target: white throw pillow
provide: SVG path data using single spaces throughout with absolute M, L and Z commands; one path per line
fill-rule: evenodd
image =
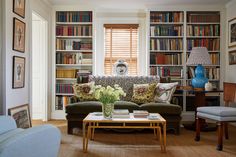
M 155 99 L 155 102 L 169 103 L 169 105 L 172 97 L 172 96 L 176 89 L 176 87 L 178 84 L 178 82 L 173 82 L 175 83 L 158 83 L 156 87 L 155 96 L 154 101 Z

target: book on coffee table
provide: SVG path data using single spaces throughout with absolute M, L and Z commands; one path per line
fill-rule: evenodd
M 128 109 L 115 109 L 113 112 L 112 118 L 130 118 L 129 112 Z
M 149 112 L 145 110 L 133 110 L 134 119 L 135 118 L 147 118 L 147 117 L 149 114 Z

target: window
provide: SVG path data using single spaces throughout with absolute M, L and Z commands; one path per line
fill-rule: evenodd
M 128 74 L 131 75 L 137 75 L 138 73 L 138 64 L 137 66 L 138 58 L 138 25 L 136 24 L 106 24 L 104 25 L 105 29 L 105 62 L 104 68 L 105 66 L 105 75 L 109 75 L 113 74 L 113 66 L 116 61 L 120 59 L 125 60 L 128 64 Z

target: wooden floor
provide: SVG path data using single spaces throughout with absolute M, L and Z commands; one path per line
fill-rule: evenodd
M 60 148 L 59 157 L 158 157 L 223 157 L 236 157 L 236 127 L 230 126 L 229 130 L 230 140 L 224 140 L 224 150 L 220 152 L 216 150 L 217 136 L 216 132 L 201 133 L 201 142 L 194 142 L 194 132 L 186 130 L 183 127 L 179 136 L 171 134 L 167 134 L 167 153 L 161 153 L 160 148 L 159 142 L 155 139 L 153 133 L 147 131 L 143 132 L 121 133 L 110 131 L 99 130 L 95 132 L 95 141 L 89 141 L 88 153 L 83 153 L 82 148 L 82 135 L 81 130 L 75 130 L 77 135 L 67 135 L 66 130 L 66 121 L 49 121 L 48 123 L 55 125 L 61 130 L 62 136 L 61 146 Z M 43 123 L 38 121 L 34 121 L 32 125 L 40 125 Z

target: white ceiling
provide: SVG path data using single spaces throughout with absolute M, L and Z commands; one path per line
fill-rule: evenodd
M 128 8 L 141 8 L 139 9 L 154 7 L 160 5 L 172 5 L 170 6 L 177 5 L 224 5 L 231 0 L 47 0 L 49 1 L 54 5 L 81 5 L 94 6 L 98 8 L 121 8 L 119 9 Z

